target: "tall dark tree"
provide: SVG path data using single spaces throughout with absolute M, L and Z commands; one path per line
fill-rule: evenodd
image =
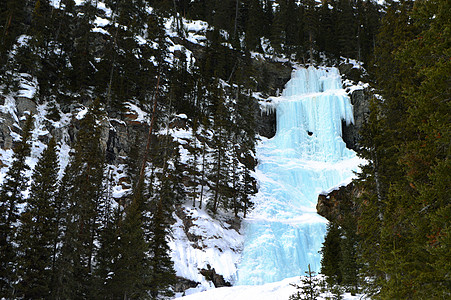
M 329 284 L 340 284 L 342 279 L 340 268 L 341 263 L 342 259 L 340 243 L 341 241 L 341 231 L 338 225 L 334 223 L 329 223 L 327 227 L 327 231 L 323 245 L 321 249 L 322 258 L 321 259 L 321 274 L 327 275 L 327 280 Z
M 59 204 L 57 203 L 58 163 L 55 138 L 51 138 L 33 172 L 29 198 L 27 201 L 24 211 L 21 216 L 21 224 L 19 228 L 18 241 L 18 265 L 17 270 L 20 280 L 17 289 L 17 294 L 21 297 L 29 299 L 46 298 L 50 298 L 54 276 L 54 264 L 56 256 L 54 245 L 60 234 L 59 221 Z
M 16 266 L 17 268 L 17 253 L 16 249 L 17 237 L 17 222 L 20 218 L 19 206 L 25 202 L 24 195 L 21 193 L 27 190 L 28 184 L 28 179 L 25 174 L 29 167 L 25 161 L 26 157 L 30 155 L 30 141 L 34 118 L 29 114 L 23 127 L 20 141 L 15 145 L 14 149 L 13 162 L 6 175 L 0 191 L 0 286 L 0 296 L 7 298 L 14 298 L 14 284 L 17 279 Z
M 98 236 L 99 220 L 99 212 L 101 204 L 104 167 L 104 153 L 100 145 L 100 129 L 99 124 L 102 114 L 98 101 L 96 101 L 81 121 L 76 143 L 74 148 L 75 152 L 63 178 L 61 192 L 66 200 L 66 215 L 64 236 L 62 240 L 62 247 L 57 268 L 58 268 L 57 296 L 70 299 L 88 297 L 92 291 L 91 287 L 93 283 L 92 278 L 94 267 L 94 258 L 97 250 L 95 242 Z
M 357 49 L 356 31 L 357 29 L 353 6 L 353 1 L 349 0 L 338 0 L 336 8 L 337 10 L 337 23 L 336 36 L 339 48 L 342 56 L 355 58 L 357 55 L 356 49 Z
M 161 186 L 159 198 L 155 200 L 155 205 L 150 223 L 149 229 L 151 237 L 150 248 L 150 258 L 149 265 L 150 269 L 149 288 L 151 299 L 159 299 L 162 297 L 169 297 L 174 295 L 173 290 L 175 282 L 175 273 L 173 263 L 170 258 L 169 253 L 168 236 L 169 238 L 168 209 L 168 201 L 170 204 L 173 200 L 171 198 L 172 194 L 171 187 L 168 181 L 163 179 Z
M 148 213 L 144 210 L 145 204 L 142 181 L 136 187 L 132 197 L 131 203 L 125 208 L 125 216 L 119 227 L 119 233 L 120 239 L 118 242 L 119 255 L 113 268 L 110 285 L 115 291 L 117 299 L 127 299 L 146 298 L 151 284 L 150 277 L 152 273 L 149 258 L 149 242 L 146 241 L 145 228 L 144 222 L 146 221 L 144 214 Z

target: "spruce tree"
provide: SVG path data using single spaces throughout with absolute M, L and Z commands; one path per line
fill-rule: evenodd
M 33 171 L 32 180 L 32 184 L 30 190 L 30 196 L 27 201 L 24 211 L 21 216 L 21 224 L 19 228 L 18 241 L 18 273 L 20 280 L 17 289 L 17 294 L 21 297 L 28 299 L 49 298 L 51 293 L 54 275 L 54 263 L 56 255 L 54 248 L 54 242 L 58 239 L 60 234 L 58 208 L 58 204 L 56 201 L 58 177 L 58 163 L 56 151 L 56 142 L 52 137 Z
M 162 297 L 169 297 L 174 295 L 173 288 L 176 280 L 173 264 L 170 258 L 169 253 L 168 239 L 169 225 L 167 222 L 167 213 L 165 210 L 163 202 L 171 199 L 166 198 L 170 194 L 166 187 L 166 183 L 163 182 L 160 199 L 156 199 L 156 208 L 150 221 L 150 231 L 152 239 L 150 245 L 150 260 L 149 265 L 151 273 L 149 283 L 149 291 L 152 299 L 159 299 Z
M 327 226 L 327 231 L 323 245 L 321 249 L 322 258 L 321 259 L 321 273 L 327 276 L 327 282 L 330 284 L 341 284 L 342 278 L 340 267 L 342 258 L 340 245 L 341 239 L 341 231 L 338 225 L 334 223 L 329 223 Z
M 0 295 L 6 298 L 10 298 L 14 297 L 14 284 L 17 277 L 17 272 L 16 268 L 17 260 L 17 251 L 16 247 L 17 239 L 17 222 L 20 218 L 19 206 L 26 202 L 22 193 L 28 188 L 28 179 L 25 174 L 29 167 L 25 161 L 26 157 L 30 154 L 30 146 L 29 142 L 33 125 L 33 117 L 29 114 L 22 130 L 21 139 L 14 147 L 13 161 L 11 166 L 8 170 L 0 191 Z
M 97 122 L 101 117 L 101 112 L 98 101 L 96 101 L 81 121 L 73 156 L 63 178 L 60 191 L 65 200 L 66 214 L 64 235 L 62 241 L 62 247 L 58 265 L 58 273 L 57 296 L 65 298 L 89 297 L 91 292 L 94 259 L 96 252 L 96 240 L 98 235 L 99 221 L 99 210 L 101 206 L 104 165 L 104 153 L 100 145 L 100 126 Z
M 305 271 L 306 276 L 301 277 L 301 281 L 302 285 L 290 284 L 295 287 L 298 291 L 294 294 L 290 295 L 289 300 L 316 300 L 319 295 L 319 280 L 315 276 L 315 272 L 311 270 L 309 263 L 307 272 Z
M 151 288 L 151 277 L 152 271 L 148 255 L 150 246 L 146 239 L 144 222 L 146 221 L 145 214 L 148 212 L 143 208 L 146 207 L 143 191 L 143 181 L 138 183 L 133 194 L 131 202 L 125 209 L 125 216 L 119 227 L 119 236 L 118 245 L 119 255 L 114 266 L 112 267 L 111 286 L 116 295 L 117 299 L 133 299 L 146 298 L 148 292 Z
M 211 211 L 215 214 L 220 206 L 227 207 L 228 203 L 227 191 L 228 183 L 227 154 L 228 146 L 226 142 L 229 136 L 229 131 L 227 130 L 229 115 L 225 102 L 225 98 L 220 89 L 219 83 L 217 83 L 215 87 L 214 94 L 212 95 L 214 107 L 215 107 L 213 144 L 214 149 L 213 156 L 214 162 L 210 172 L 210 178 L 213 182 L 212 188 L 214 194 L 211 203 L 209 203 Z

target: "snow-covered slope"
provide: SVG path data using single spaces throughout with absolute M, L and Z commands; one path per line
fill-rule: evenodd
M 207 281 L 205 277 L 200 274 L 200 270 L 215 270 L 216 274 L 223 276 L 224 280 L 229 283 L 233 283 L 236 279 L 236 272 L 237 264 L 239 260 L 243 242 L 243 236 L 235 229 L 238 224 L 233 224 L 234 218 L 230 216 L 218 215 L 214 218 L 203 210 L 187 206 L 183 206 L 175 213 L 176 222 L 172 227 L 173 238 L 169 245 L 171 249 L 171 255 L 176 271 L 176 275 L 200 283 L 195 291 L 202 291 L 214 287 L 211 281 Z
M 233 299 L 234 300 L 286 300 L 297 291 L 293 284 L 301 285 L 300 281 L 300 277 L 294 277 L 292 278 L 288 278 L 281 281 L 262 285 L 252 286 L 242 285 L 244 286 L 225 287 L 214 289 L 212 289 L 202 293 L 198 293 L 179 298 L 182 300 L 227 300 Z M 342 300 L 348 300 L 367 299 L 362 295 L 357 295 L 353 296 L 348 293 L 344 293 Z M 332 297 L 332 294 L 328 292 L 324 292 L 316 299 L 321 300 L 328 299 L 328 297 Z

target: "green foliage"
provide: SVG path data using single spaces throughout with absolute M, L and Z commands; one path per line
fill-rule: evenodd
M 151 257 L 149 263 L 151 274 L 149 280 L 149 291 L 152 299 L 159 299 L 162 297 L 168 297 L 173 296 L 173 287 L 175 283 L 175 273 L 172 262 L 169 255 L 169 248 L 167 239 L 168 235 L 168 230 L 166 214 L 163 203 L 168 200 L 163 193 L 161 197 L 156 203 L 156 208 L 150 223 L 150 231 L 151 235 L 150 252 Z M 162 189 L 165 189 L 165 183 L 163 183 Z
M 329 223 L 327 226 L 327 231 L 323 245 L 321 249 L 322 258 L 321 261 L 321 274 L 327 276 L 327 281 L 330 285 L 334 283 L 339 284 L 342 282 L 342 276 L 340 268 L 341 262 L 342 261 L 341 246 L 340 247 L 342 233 L 338 225 L 334 223 Z
M 16 250 L 17 236 L 17 221 L 20 219 L 19 208 L 25 201 L 22 191 L 26 190 L 28 181 L 25 173 L 29 168 L 25 161 L 26 157 L 30 154 L 30 148 L 29 140 L 31 136 L 31 131 L 33 127 L 33 117 L 29 114 L 23 128 L 20 141 L 15 145 L 14 150 L 13 161 L 6 175 L 0 191 L 0 295 L 11 298 L 14 296 L 14 284 L 17 279 L 17 274 L 15 270 L 17 262 L 17 254 Z
M 308 267 L 308 271 L 305 271 L 306 276 L 301 277 L 301 281 L 302 285 L 292 284 L 297 290 L 294 294 L 290 295 L 289 300 L 315 300 L 319 297 L 320 293 L 319 287 L 320 283 L 318 278 L 315 277 L 315 272 L 311 271 L 309 263 Z
M 101 118 L 101 113 L 98 102 L 96 101 L 81 121 L 74 154 L 63 178 L 60 193 L 64 196 L 66 209 L 65 229 L 59 261 L 58 270 L 59 274 L 58 293 L 59 297 L 88 297 L 92 290 L 90 289 L 94 258 L 96 250 L 96 246 L 94 242 L 97 238 L 99 225 L 99 209 L 101 205 L 104 164 L 104 153 L 99 144 L 100 136 L 100 129 L 97 123 Z
M 60 237 L 59 216 L 60 204 L 57 202 L 58 164 L 55 141 L 53 137 L 49 142 L 33 172 L 32 179 L 33 182 L 30 189 L 30 196 L 27 201 L 24 211 L 21 215 L 21 224 L 19 228 L 18 239 L 18 263 L 17 270 L 20 280 L 16 292 L 20 297 L 29 298 L 46 298 L 50 297 L 55 276 L 54 272 L 55 270 L 56 251 L 57 243 Z
M 449 249 L 449 221 L 445 214 L 449 212 L 449 198 L 443 189 L 449 189 L 449 133 L 449 77 L 450 21 L 445 15 L 450 13 L 450 4 L 446 1 L 428 1 L 391 3 L 382 24 L 376 51 L 376 80 L 385 101 L 374 101 L 367 130 L 364 134 L 365 149 L 362 153 L 371 163 L 362 170 L 360 183 L 365 192 L 360 199 L 362 205 L 359 226 L 361 256 L 368 272 L 374 277 L 374 289 L 380 298 L 402 299 L 446 298 L 449 294 L 449 267 L 444 249 Z

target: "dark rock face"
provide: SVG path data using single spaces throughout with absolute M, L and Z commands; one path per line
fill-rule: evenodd
M 356 68 L 354 64 L 350 63 L 344 63 L 346 62 L 342 63 L 338 66 L 338 67 L 340 74 L 344 75 L 346 78 L 351 80 L 355 82 L 364 81 L 363 78 L 364 77 L 363 70 L 362 68 Z
M 272 62 L 267 60 L 259 59 L 253 59 L 253 67 L 256 71 L 254 74 L 257 85 L 255 90 L 261 91 L 269 95 L 277 96 L 281 93 L 284 88 L 285 84 L 290 80 L 292 71 L 292 65 L 289 63 Z
M 256 71 L 257 90 L 262 91 L 267 95 L 279 96 L 283 90 L 287 82 L 291 79 L 292 67 L 289 63 L 280 63 L 257 59 L 253 61 L 253 66 Z M 255 113 L 258 113 L 257 120 L 257 131 L 260 135 L 271 139 L 276 133 L 276 113 L 275 109 L 264 110 L 261 108 Z
M 207 265 L 207 269 L 201 269 L 200 272 L 206 279 L 210 281 L 214 284 L 216 288 L 221 287 L 227 286 L 231 286 L 231 284 L 229 282 L 225 281 L 223 276 L 216 273 L 215 269 L 210 267 L 210 265 Z
M 195 288 L 200 283 L 181 277 L 177 276 L 176 278 L 176 282 L 174 290 L 176 293 L 183 292 L 190 288 Z
M 257 127 L 258 125 L 257 131 L 260 135 L 267 138 L 271 138 L 275 136 L 276 130 L 276 113 L 275 109 L 274 109 L 270 111 L 263 111 L 260 109 L 258 118 L 257 119 Z
M 354 114 L 354 124 L 347 125 L 343 121 L 342 128 L 342 137 L 347 147 L 356 151 L 359 150 L 359 142 L 361 138 L 360 133 L 364 125 L 367 121 L 369 114 L 369 105 L 371 94 L 369 89 L 354 90 L 351 95 L 351 102 L 353 106 Z
M 343 186 L 326 194 L 321 194 L 318 196 L 318 200 L 316 208 L 318 214 L 324 217 L 330 221 L 339 224 L 350 214 L 355 216 L 358 212 L 358 207 L 354 200 L 360 196 L 362 192 L 360 189 L 358 189 L 354 183 L 351 183 L 346 186 Z

